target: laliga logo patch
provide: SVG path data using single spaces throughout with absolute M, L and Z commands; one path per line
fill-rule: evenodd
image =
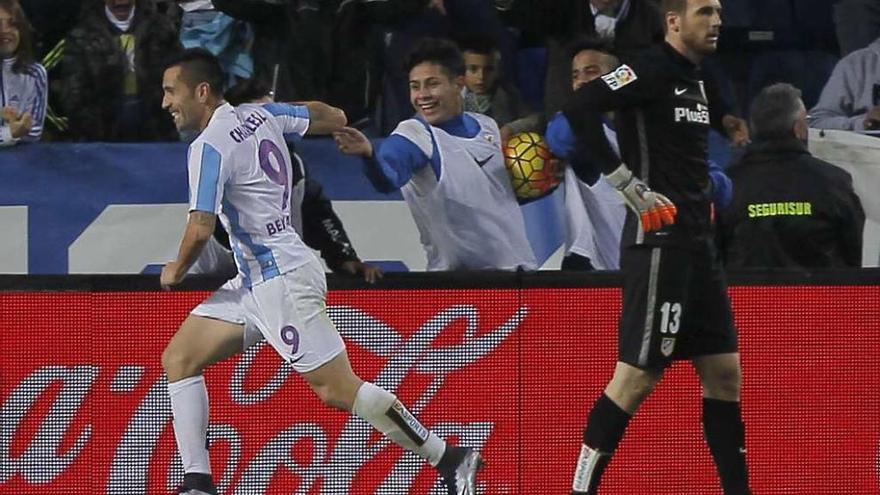
M 629 66 L 624 64 L 619 67 L 615 70 L 605 75 L 601 76 L 602 80 L 609 86 L 609 88 L 615 91 L 637 80 L 637 76 L 633 70 Z
M 675 338 L 666 337 L 668 338 L 664 338 L 661 342 L 661 349 L 660 347 L 661 352 L 665 357 L 669 357 L 673 353 L 675 345 Z
M 494 136 L 490 133 L 485 133 L 484 135 L 484 139 L 491 143 L 495 142 L 494 141 Z

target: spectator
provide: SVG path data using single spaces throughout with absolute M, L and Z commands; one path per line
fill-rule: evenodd
M 500 127 L 501 141 L 505 142 L 514 134 L 531 131 L 541 132 L 541 114 L 531 112 L 514 86 L 506 82 L 501 72 L 501 54 L 489 37 L 467 37 L 458 42 L 464 56 L 465 68 L 464 110 L 483 114 L 493 118 Z
M 834 18 L 838 40 L 843 57 L 854 51 L 865 47 L 880 36 L 880 3 L 875 0 L 840 0 L 834 7 Z
M 10 146 L 22 141 L 37 141 L 41 138 L 47 102 L 47 75 L 44 67 L 35 61 L 33 38 L 33 31 L 22 9 L 17 0 L 0 0 L 0 56 L 2 60 L 2 125 L 0 125 L 0 146 Z
M 656 4 L 649 0 L 565 0 L 563 18 L 570 20 L 561 28 L 561 32 L 551 33 L 547 41 L 547 69 L 545 85 L 545 116 L 551 117 L 559 110 L 571 94 L 570 72 L 571 60 L 567 48 L 576 37 L 581 36 L 597 37 L 612 42 L 615 50 L 619 55 L 624 56 L 648 47 L 663 40 L 664 34 L 664 26 L 661 14 Z
M 880 130 L 880 37 L 867 47 L 854 51 L 839 61 L 822 91 L 819 101 L 811 111 L 811 127 L 823 129 L 860 130 Z
M 492 3 L 484 0 L 422 0 L 417 13 L 406 18 L 400 18 L 383 33 L 384 48 L 381 55 L 383 80 L 381 115 L 381 127 L 383 134 L 390 133 L 398 123 L 412 116 L 412 109 L 408 92 L 408 69 L 402 65 L 407 54 L 418 40 L 428 37 L 457 39 L 463 37 L 478 35 L 491 39 L 500 50 L 502 63 L 508 74 L 514 74 L 512 60 L 515 56 L 515 42 L 503 26 Z
M 178 140 L 177 132 L 168 113 L 162 110 L 162 72 L 166 60 L 178 53 L 181 49 L 177 34 L 167 18 L 152 11 L 149 0 L 92 0 L 79 21 L 70 31 L 61 63 L 62 79 L 61 89 L 71 135 L 75 140 L 98 141 L 145 141 Z
M 282 101 L 308 97 L 296 93 L 291 78 L 293 67 L 293 60 L 304 63 L 293 57 L 293 40 L 297 33 L 291 13 L 291 8 L 295 12 L 295 1 L 288 6 L 281 3 L 261 0 L 213 0 L 214 8 L 234 18 L 251 23 L 254 30 L 254 40 L 252 50 L 254 61 L 254 79 L 271 81 L 270 91 Z
M 279 101 L 319 99 L 343 109 L 351 122 L 357 122 L 371 114 L 380 85 L 374 46 L 373 26 L 378 22 L 393 23 L 415 14 L 424 8 L 428 0 L 385 0 L 368 2 L 336 0 L 292 0 L 288 3 L 265 0 L 212 0 L 215 8 L 237 19 L 250 22 L 254 29 L 253 55 L 254 59 L 254 78 L 271 83 L 270 89 Z
M 767 87 L 752 102 L 750 117 L 754 140 L 740 161 L 727 170 L 734 184 L 731 207 L 722 214 L 722 244 L 728 268 L 768 268 L 861 267 L 862 239 L 865 216 L 859 199 L 854 192 L 850 173 L 812 156 L 805 147 L 808 136 L 807 114 L 798 89 L 785 82 Z
M 220 11 L 216 10 L 211 0 L 180 0 L 179 5 L 183 11 L 180 28 L 180 39 L 184 48 L 204 48 L 216 55 L 229 79 L 226 84 L 232 86 L 240 79 L 247 79 L 253 77 L 253 61 L 250 51 L 253 35 L 251 28 L 245 22 L 239 21 Z
M 564 181 L 566 234 L 565 239 L 565 255 L 562 262 L 561 270 L 619 270 L 620 243 L 626 212 L 626 208 L 621 197 L 599 172 L 587 164 L 589 151 L 580 147 L 564 114 L 559 111 L 548 126 L 546 134 L 549 145 L 554 154 L 569 161 L 572 165 L 566 168 Z M 572 88 L 576 90 L 584 84 L 610 72 L 619 65 L 617 57 L 613 55 L 610 42 L 588 37 L 575 41 L 570 48 L 570 79 Z M 610 122 L 606 122 L 605 131 L 613 148 L 617 150 L 616 134 Z
M 378 149 L 359 131 L 349 127 L 333 134 L 342 153 L 363 156 L 368 177 L 379 192 L 389 192 L 400 189 L 410 209 L 428 258 L 428 270 L 536 269 L 536 262 L 526 235 L 524 220 L 516 200 L 502 154 L 498 128 L 493 120 L 480 114 L 463 112 L 464 63 L 460 51 L 450 41 L 427 38 L 419 41 L 404 62 L 409 69 L 411 103 L 418 116 L 401 122 Z

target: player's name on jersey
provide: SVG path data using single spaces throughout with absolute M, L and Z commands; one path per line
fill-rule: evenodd
M 243 124 L 232 129 L 229 133 L 230 137 L 235 141 L 239 143 L 251 136 L 255 132 L 257 128 L 265 122 L 266 118 L 258 113 L 254 112 L 246 117 Z
M 808 216 L 812 215 L 812 206 L 810 202 L 781 202 L 777 203 L 768 203 L 748 204 L 748 218 L 772 216 Z
M 286 215 L 281 218 L 277 219 L 273 222 L 272 222 L 266 224 L 267 234 L 271 236 L 277 233 L 282 232 L 292 227 L 292 221 L 290 215 Z

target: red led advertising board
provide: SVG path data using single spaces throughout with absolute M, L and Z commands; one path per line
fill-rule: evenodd
M 568 494 L 587 411 L 614 371 L 620 291 L 613 288 L 528 288 L 524 289 L 342 290 L 330 292 L 329 311 L 345 340 L 357 374 L 394 391 L 435 431 L 457 442 L 481 448 L 489 464 L 479 477 L 483 494 Z M 0 292 L 0 405 L 2 409 L 0 492 L 22 494 L 168 494 L 181 479 L 160 357 L 162 349 L 188 311 L 208 294 L 204 292 L 59 292 Z M 751 481 L 756 494 L 877 494 L 880 452 L 880 289 L 875 286 L 741 286 L 731 288 L 744 370 L 743 403 Z M 215 478 L 222 494 L 437 494 L 440 486 L 435 472 L 377 435 L 361 420 L 325 407 L 269 347 L 262 346 L 206 372 L 211 408 L 211 454 Z M 718 479 L 702 434 L 699 384 L 689 363 L 676 363 L 634 419 L 603 480 L 604 494 L 721 494 Z

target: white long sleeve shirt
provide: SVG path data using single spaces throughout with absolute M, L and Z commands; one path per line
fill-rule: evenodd
M 823 90 L 816 106 L 810 112 L 811 118 L 810 127 L 823 129 L 864 130 L 864 119 L 869 111 L 880 104 L 880 40 L 876 40 L 867 47 L 851 53 L 838 62 Z
M 48 92 L 47 74 L 45 69 L 42 65 L 35 63 L 27 67 L 20 73 L 16 73 L 12 70 L 15 59 L 11 58 L 2 60 L 2 70 L 0 70 L 0 108 L 9 106 L 16 108 L 20 112 L 29 112 L 33 119 L 33 124 L 28 134 L 20 139 L 13 139 L 8 122 L 2 121 L 0 128 L 0 146 L 7 146 L 12 145 L 19 141 L 37 141 L 41 138 L 46 111 Z

